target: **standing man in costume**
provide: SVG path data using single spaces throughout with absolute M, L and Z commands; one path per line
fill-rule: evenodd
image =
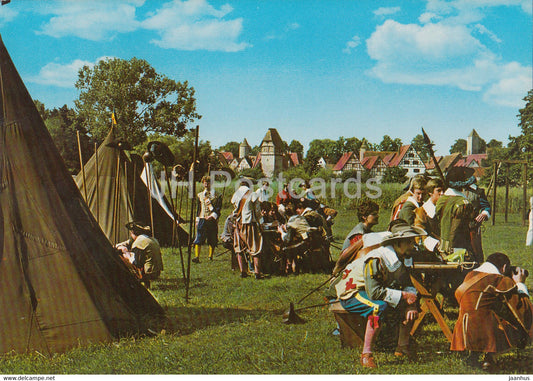
M 240 186 L 232 197 L 231 201 L 235 208 L 234 213 L 236 217 L 234 233 L 234 250 L 237 256 L 241 273 L 241 277 L 247 277 L 244 255 L 250 255 L 253 259 L 254 274 L 256 279 L 262 279 L 260 263 L 260 256 L 263 246 L 263 240 L 260 223 L 261 214 L 258 194 L 250 189 L 251 185 L 246 181 L 242 181 Z
M 445 255 L 449 255 L 458 252 L 463 252 L 466 259 L 475 261 L 479 263 L 483 262 L 483 258 L 476 257 L 473 249 L 470 232 L 473 223 L 476 216 L 473 203 L 471 203 L 463 192 L 472 182 L 474 169 L 466 167 L 452 167 L 446 175 L 446 181 L 449 187 L 442 196 L 438 199 L 436 206 L 436 213 L 440 221 L 440 245 L 439 250 Z
M 218 219 L 220 214 L 222 199 L 211 188 L 210 178 L 208 176 L 204 176 L 201 181 L 205 189 L 197 195 L 199 203 L 198 204 L 198 212 L 196 220 L 197 224 L 197 234 L 193 243 L 195 246 L 195 256 L 191 261 L 195 263 L 199 263 L 200 249 L 200 245 L 203 245 L 207 241 L 209 248 L 209 260 L 213 260 L 214 251 L 217 245 L 218 237 Z
M 373 353 L 373 345 L 381 327 L 381 318 L 386 310 L 388 318 L 400 320 L 397 347 L 394 354 L 398 358 L 413 357 L 413 351 L 409 344 L 410 330 L 418 315 L 417 302 L 417 291 L 412 285 L 406 265 L 410 265 L 410 253 L 415 247 L 415 238 L 425 235 L 425 231 L 411 226 L 401 221 L 391 227 L 391 234 L 386 236 L 379 247 L 360 257 L 346 266 L 342 274 L 342 279 L 336 286 L 337 295 L 343 308 L 349 312 L 359 314 L 367 319 L 363 349 L 360 362 L 363 367 L 377 368 Z
M 415 177 L 411 182 L 410 188 L 409 190 L 410 194 L 399 211 L 398 214 L 398 219 L 401 219 L 407 222 L 408 224 L 413 225 L 415 218 L 415 210 L 421 206 L 423 202 L 425 193 L 426 181 L 425 177 Z
M 429 196 L 428 200 L 420 207 L 415 210 L 415 217 L 414 226 L 418 227 L 426 231 L 428 235 L 424 238 L 422 240 L 425 250 L 435 253 L 438 253 L 440 234 L 440 227 L 438 218 L 436 214 L 436 205 L 439 199 L 442 195 L 444 191 L 444 182 L 439 178 L 432 178 L 427 183 L 425 189 L 426 192 Z
M 132 222 L 126 223 L 126 228 L 129 230 L 131 239 L 127 241 L 117 244 L 116 248 L 122 252 L 122 259 L 130 269 L 139 279 L 144 286 L 149 290 L 151 281 L 159 278 L 161 271 L 163 271 L 163 265 L 159 243 L 155 238 L 150 236 L 150 226 L 143 226 L 137 222 Z
M 404 189 L 406 192 L 401 195 L 394 201 L 391 214 L 390 221 L 391 222 L 399 218 L 399 214 L 405 203 L 409 197 L 414 196 L 411 190 L 413 186 L 413 182 L 420 179 L 427 182 L 426 176 L 422 174 L 418 174 L 410 178 L 408 185 Z
M 525 282 L 527 275 L 526 270 L 516 267 L 512 267 L 508 256 L 502 253 L 493 253 L 487 257 L 486 262 L 476 269 L 467 274 L 463 282 L 456 291 L 455 295 L 460 307 L 458 319 L 454 328 L 451 346 L 452 351 L 470 351 L 467 361 L 471 365 L 478 365 L 479 356 L 484 353 L 483 369 L 490 370 L 494 365 L 495 355 L 514 347 L 523 348 L 530 342 L 533 337 L 532 321 L 533 317 L 533 308 Z

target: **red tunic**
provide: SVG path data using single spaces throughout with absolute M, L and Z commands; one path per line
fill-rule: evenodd
M 472 271 L 466 275 L 463 285 L 473 278 L 478 277 L 477 281 L 472 284 L 461 294 L 460 287 L 455 293 L 460 305 L 459 317 L 454 329 L 451 350 L 458 351 L 469 350 L 483 352 L 502 352 L 512 347 L 525 345 L 528 339 L 533 337 L 532 320 L 533 306 L 527 294 L 519 293 L 516 284 L 511 278 L 498 274 L 481 273 L 476 271 Z

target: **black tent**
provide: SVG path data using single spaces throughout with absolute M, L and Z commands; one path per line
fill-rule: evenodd
M 86 205 L 75 183 L 69 174 L 32 100 L 16 70 L 3 43 L 0 38 L 0 101 L 2 109 L 0 118 L 0 296 L 0 353 L 36 351 L 43 353 L 60 352 L 82 344 L 109 341 L 122 336 L 146 331 L 150 322 L 163 316 L 164 311 L 151 294 L 131 275 L 110 244 Z

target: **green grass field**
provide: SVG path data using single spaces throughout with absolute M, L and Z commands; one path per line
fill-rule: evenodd
M 165 270 L 160 280 L 153 283 L 152 293 L 166 310 L 169 322 L 165 330 L 155 337 L 125 338 L 117 342 L 77 348 L 49 358 L 37 353 L 22 355 L 9 354 L 0 357 L 0 373 L 7 374 L 388 374 L 483 374 L 483 371 L 466 366 L 457 355 L 449 351 L 449 344 L 432 317 L 426 317 L 425 324 L 415 335 L 418 345 L 419 359 L 415 362 L 399 361 L 390 353 L 380 351 L 375 354 L 380 367 L 375 371 L 358 366 L 359 350 L 341 349 L 339 338 L 331 334 L 336 325 L 333 316 L 325 306 L 298 312 L 307 322 L 299 325 L 284 325 L 280 314 L 289 307 L 289 302 L 295 302 L 329 277 L 325 274 L 308 274 L 284 277 L 276 276 L 263 280 L 241 279 L 238 272 L 231 272 L 229 254 L 218 256 L 213 262 L 206 261 L 207 251 L 202 252 L 200 264 L 192 265 L 189 304 L 184 301 L 185 293 L 178 250 L 164 249 Z M 515 263 L 533 271 L 533 249 L 524 246 L 527 227 L 522 226 L 519 215 L 511 215 L 508 224 L 503 224 L 503 216 L 498 215 L 496 227 L 486 223 L 483 233 L 485 254 L 500 250 L 510 255 Z M 499 357 L 499 374 L 533 374 L 532 345 L 523 350 L 514 350 Z M 353 212 L 341 209 L 333 228 L 337 244 L 341 245 L 343 238 L 357 221 Z M 296 307 L 306 306 L 323 302 L 322 293 L 317 291 Z M 445 316 L 451 328 L 458 311 L 448 308 Z M 388 211 L 384 211 L 376 231 L 384 229 L 388 221 Z M 220 229 L 229 210 L 225 210 L 220 223 Z M 334 259 L 338 256 L 339 250 L 332 249 Z M 533 281 L 527 279 L 528 288 L 533 288 Z M 219 253 L 225 250 L 220 246 Z

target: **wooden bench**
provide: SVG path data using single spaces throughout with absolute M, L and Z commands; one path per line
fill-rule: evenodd
M 346 347 L 355 348 L 363 346 L 366 327 L 367 319 L 357 314 L 346 311 L 338 301 L 331 304 L 329 309 L 333 314 L 339 326 L 341 345 L 342 348 Z

